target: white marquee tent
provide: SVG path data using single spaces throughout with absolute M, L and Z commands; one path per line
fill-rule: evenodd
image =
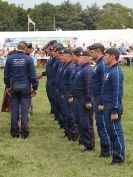
M 39 44 L 43 45 L 50 40 L 55 39 L 59 40 L 60 41 L 69 41 L 69 42 L 78 46 L 82 46 L 84 42 L 87 45 L 89 45 L 96 42 L 100 42 L 104 44 L 105 46 L 109 46 L 111 44 L 110 43 L 119 45 L 122 43 L 124 43 L 128 45 L 132 45 L 133 43 L 133 29 L 121 29 L 119 30 L 96 30 L 76 31 L 44 31 L 38 32 L 40 31 L 30 32 L 0 32 L 0 48 L 1 48 L 6 44 L 4 43 L 9 43 L 12 41 L 17 42 L 21 40 L 24 40 L 29 41 L 34 43 L 32 44 Z

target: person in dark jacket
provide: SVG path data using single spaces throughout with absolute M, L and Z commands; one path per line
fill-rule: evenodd
M 104 74 L 104 78 L 102 90 L 102 97 L 101 101 L 99 105 L 99 110 L 104 112 L 105 118 L 105 123 L 107 128 L 107 132 L 109 136 L 111 141 L 111 145 L 113 154 L 112 153 L 113 157 L 111 164 L 120 164 L 124 163 L 125 157 L 125 147 L 124 136 L 121 123 L 121 116 L 123 112 L 122 98 L 123 94 L 123 83 L 124 77 L 122 71 L 118 65 L 118 61 L 120 53 L 119 52 L 116 48 L 110 48 L 105 51 L 105 62 L 109 67 L 105 75 Z
M 59 64 L 55 77 L 55 92 L 54 96 L 55 100 L 54 98 L 55 102 L 55 117 L 58 121 L 60 126 L 60 128 L 64 128 L 64 124 L 62 110 L 62 100 L 61 87 L 62 75 L 66 67 L 65 63 L 63 59 L 61 51 L 65 49 L 63 48 L 58 47 L 57 49 L 56 47 L 56 52 L 58 49 L 58 55 L 56 54 L 57 56 L 55 57 L 58 57 L 59 63 Z
M 74 141 L 78 140 L 79 136 L 78 124 L 78 120 L 76 116 L 75 109 L 76 105 L 75 102 L 74 95 L 75 91 L 74 80 L 77 74 L 80 69 L 80 65 L 78 63 L 79 56 L 82 51 L 83 53 L 83 49 L 80 47 L 79 47 L 74 50 L 73 51 L 71 58 L 72 58 L 72 62 L 75 64 L 71 75 L 70 77 L 69 92 L 68 102 L 69 102 L 71 113 L 70 111 L 71 115 L 70 113 L 71 119 L 71 137 L 73 141 Z
M 25 53 L 27 46 L 24 42 L 19 42 L 17 46 L 17 53 L 13 55 L 8 56 L 7 58 L 5 67 L 4 72 L 4 82 L 6 86 L 7 90 L 7 92 L 11 92 L 11 126 L 10 133 L 12 137 L 19 137 L 21 133 L 22 138 L 27 138 L 29 135 L 28 118 L 29 108 L 31 104 L 31 84 L 32 86 L 32 95 L 34 96 L 36 95 L 36 91 L 38 87 L 38 81 L 36 75 L 33 59 Z M 21 117 L 23 121 L 23 128 L 22 126 L 20 131 L 18 123 L 19 115 L 19 111 L 21 108 Z
M 10 112 L 11 111 L 11 107 L 10 109 L 11 106 L 10 104 L 11 102 L 11 95 L 6 91 L 6 87 L 4 92 L 2 105 L 1 112 Z M 25 41 L 20 41 L 22 42 L 27 46 L 26 50 L 26 54 L 29 55 L 31 54 L 33 50 L 32 47 L 32 43 L 28 43 Z M 31 100 L 31 104 L 29 112 L 29 117 L 31 117 L 33 113 L 33 109 L 32 102 Z M 11 55 L 16 54 L 17 51 L 16 48 L 15 49 L 9 52 L 7 56 Z M 19 122 L 20 126 L 22 123 L 23 122 L 19 120 L 20 124 Z M 20 116 L 21 118 L 21 114 L 20 112 Z
M 71 57 L 71 50 L 67 48 L 61 51 L 62 56 L 62 60 L 63 59 L 65 64 L 64 67 L 64 71 L 62 73 L 60 85 L 60 90 L 62 101 L 62 112 L 64 124 L 65 134 L 68 138 L 68 140 L 71 140 L 72 139 L 71 132 L 71 127 L 72 129 L 71 122 L 71 106 L 68 101 L 68 99 L 70 92 L 70 78 L 75 67 L 75 64 L 72 62 Z
M 93 104 L 93 108 L 95 115 L 97 130 L 100 140 L 100 149 L 101 147 L 100 157 L 109 157 L 111 154 L 111 148 L 110 139 L 107 133 L 106 127 L 105 124 L 105 118 L 103 114 L 103 112 L 101 112 L 98 110 L 98 106 L 101 99 L 101 94 L 103 82 L 104 74 L 105 74 L 106 66 L 104 62 L 104 46 L 100 43 L 96 43 L 90 46 L 89 45 L 89 50 L 92 57 L 95 60 L 96 64 L 93 70 L 92 79 L 92 86 Z
M 81 67 L 79 71 L 78 71 L 74 80 L 74 86 L 75 90 L 74 92 L 74 96 L 76 107 L 75 106 L 76 112 L 76 116 L 78 120 L 79 128 L 79 132 L 80 136 L 79 139 L 79 143 L 84 145 L 85 149 L 86 150 L 90 151 L 94 150 L 95 144 L 94 136 L 94 132 L 92 116 L 90 116 L 90 112 L 92 108 L 92 69 L 89 63 L 89 57 L 87 56 L 82 56 L 84 55 L 83 53 L 80 57 L 79 55 L 78 64 L 82 66 Z
M 49 58 L 47 62 L 46 67 L 44 72 L 42 72 L 41 77 L 44 76 L 48 77 L 47 78 L 46 85 L 46 90 L 47 94 L 51 107 L 50 114 L 53 114 L 54 112 L 54 106 L 53 93 L 52 82 L 53 78 L 52 80 L 53 73 L 52 69 L 54 64 L 57 60 L 55 55 L 54 52 L 55 54 L 54 48 L 55 50 L 58 46 L 58 44 L 55 44 L 58 42 L 55 40 L 51 40 L 53 41 L 48 42 L 48 44 L 46 45 L 44 50 L 48 52 L 47 53 L 49 56 Z

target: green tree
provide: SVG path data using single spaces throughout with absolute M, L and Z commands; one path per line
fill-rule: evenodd
M 0 10 L 1 8 L 0 13 L 0 31 L 9 31 L 13 30 L 14 32 L 15 28 L 15 21 L 17 17 L 15 6 L 16 5 L 10 5 L 6 2 L 0 1 Z
M 56 11 L 56 10 L 55 6 L 47 2 L 45 3 L 41 3 L 43 4 L 37 5 L 33 8 L 35 9 L 28 9 L 28 11 L 27 11 L 32 18 L 34 22 L 35 20 L 36 26 L 36 28 L 40 31 L 44 31 L 49 30 L 47 31 L 53 30 L 54 26 L 53 28 L 53 22 Z
M 128 13 L 126 19 L 127 17 L 127 26 L 125 27 L 130 28 L 132 29 L 133 27 L 133 9 L 129 9 Z
M 108 3 L 106 4 L 102 7 L 102 9 L 100 13 L 100 17 L 98 22 L 96 23 L 97 29 L 122 29 L 127 28 L 132 25 L 130 24 L 129 23 L 129 18 L 131 23 L 132 15 L 132 11 L 128 8 L 118 3 L 114 4 L 112 3 Z
M 82 30 L 87 29 L 91 30 L 100 29 L 116 29 L 129 28 L 133 28 L 133 9 L 125 7 L 118 3 L 114 4 L 112 3 L 108 3 L 104 5 L 101 9 L 95 4 L 97 3 L 93 4 L 90 8 L 89 5 L 87 8 L 83 10 L 81 5 L 79 2 L 74 4 L 72 3 L 68 0 L 65 1 L 61 4 L 56 6 L 48 2 L 37 5 L 36 4 L 34 8 L 30 8 L 27 10 L 24 9 L 23 6 L 17 6 L 14 4 L 7 4 L 9 3 L 1 0 L 0 1 L 0 31 L 27 31 L 27 18 L 28 14 L 30 15 L 33 21 L 35 21 L 36 25 L 36 29 L 40 31 L 49 31 L 54 30 L 54 18 L 55 20 L 55 26 L 56 28 L 60 28 L 63 30 Z M 30 25 L 30 30 L 34 31 L 33 30 L 33 25 Z
M 96 30 L 96 23 L 99 19 L 100 9 L 97 5 L 96 3 L 91 6 L 92 7 L 87 6 L 87 7 L 83 12 L 83 20 L 85 24 L 85 29 L 94 30 Z
M 0 31 L 24 31 L 26 30 L 27 22 L 27 14 L 26 10 L 25 10 L 21 7 L 16 7 L 15 4 L 9 4 L 6 2 L 0 1 L 0 10 L 1 8 L 0 13 Z
M 61 28 L 63 30 L 80 30 L 84 29 L 84 23 L 82 19 L 83 13 L 82 8 L 79 2 L 75 4 L 70 3 L 69 1 L 70 0 L 66 1 L 60 5 L 58 6 L 57 7 L 56 22 L 56 26 L 57 28 Z
M 28 20 L 27 16 L 28 18 L 27 11 L 20 6 L 18 7 L 17 8 L 17 13 L 16 26 L 16 30 L 19 31 L 27 31 L 27 26 Z

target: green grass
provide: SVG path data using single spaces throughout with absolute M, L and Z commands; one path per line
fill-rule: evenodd
M 76 143 L 67 141 L 66 138 L 63 138 L 63 131 L 59 129 L 57 122 L 53 120 L 53 117 L 49 115 L 49 104 L 44 90 L 45 84 L 45 79 L 42 79 L 40 82 L 39 88 L 37 96 L 33 99 L 34 113 L 30 123 L 31 130 L 30 131 L 30 136 L 28 139 L 24 140 L 20 138 L 18 139 L 12 139 L 9 134 L 10 126 L 10 119 L 8 113 L 0 113 L 0 177 L 133 177 L 133 122 L 132 110 L 133 108 L 133 67 L 123 67 L 125 78 L 124 106 L 123 125 L 125 134 L 126 146 L 126 161 L 124 165 L 120 166 L 110 166 L 111 158 L 107 159 L 99 159 L 99 141 L 98 137 L 96 132 L 96 149 L 95 152 L 82 152 L 83 148 Z M 0 75 L 1 79 L 0 84 L 0 97 L 2 103 L 2 98 L 4 86 L 2 81 L 3 75 L 3 69 L 0 69 Z M 38 68 L 38 71 L 42 71 L 44 68 Z

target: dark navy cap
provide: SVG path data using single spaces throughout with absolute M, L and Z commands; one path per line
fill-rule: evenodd
M 78 56 L 82 55 L 83 51 L 84 50 L 80 47 L 77 47 L 73 52 L 74 55 Z
M 53 50 L 55 51 L 53 52 L 58 52 L 64 50 L 64 46 L 56 46 Z
M 72 54 L 72 53 L 71 49 L 67 48 L 64 48 L 62 51 L 61 49 L 59 53 L 62 54 Z
M 109 48 L 107 49 L 106 49 L 104 53 L 113 54 L 120 54 L 119 50 L 116 48 Z
M 51 48 L 54 50 L 55 48 L 62 47 L 64 48 L 63 44 L 59 43 L 54 44 Z
M 57 44 L 56 42 L 56 45 L 61 46 L 63 46 L 63 44 L 58 42 Z
M 32 49 L 32 43 L 28 43 L 27 45 L 27 49 L 28 48 Z
M 82 56 L 90 56 L 90 55 L 89 51 L 86 50 L 82 52 Z
M 103 52 L 104 50 L 105 49 L 103 44 L 100 43 L 96 43 L 88 47 L 89 50 L 101 49 Z
M 48 42 L 48 45 L 53 45 L 58 42 L 57 41 L 57 40 L 52 40 Z
M 120 54 L 119 50 L 115 48 L 109 48 L 105 50 L 104 54 L 107 54 L 114 55 L 116 60 L 118 61 Z

